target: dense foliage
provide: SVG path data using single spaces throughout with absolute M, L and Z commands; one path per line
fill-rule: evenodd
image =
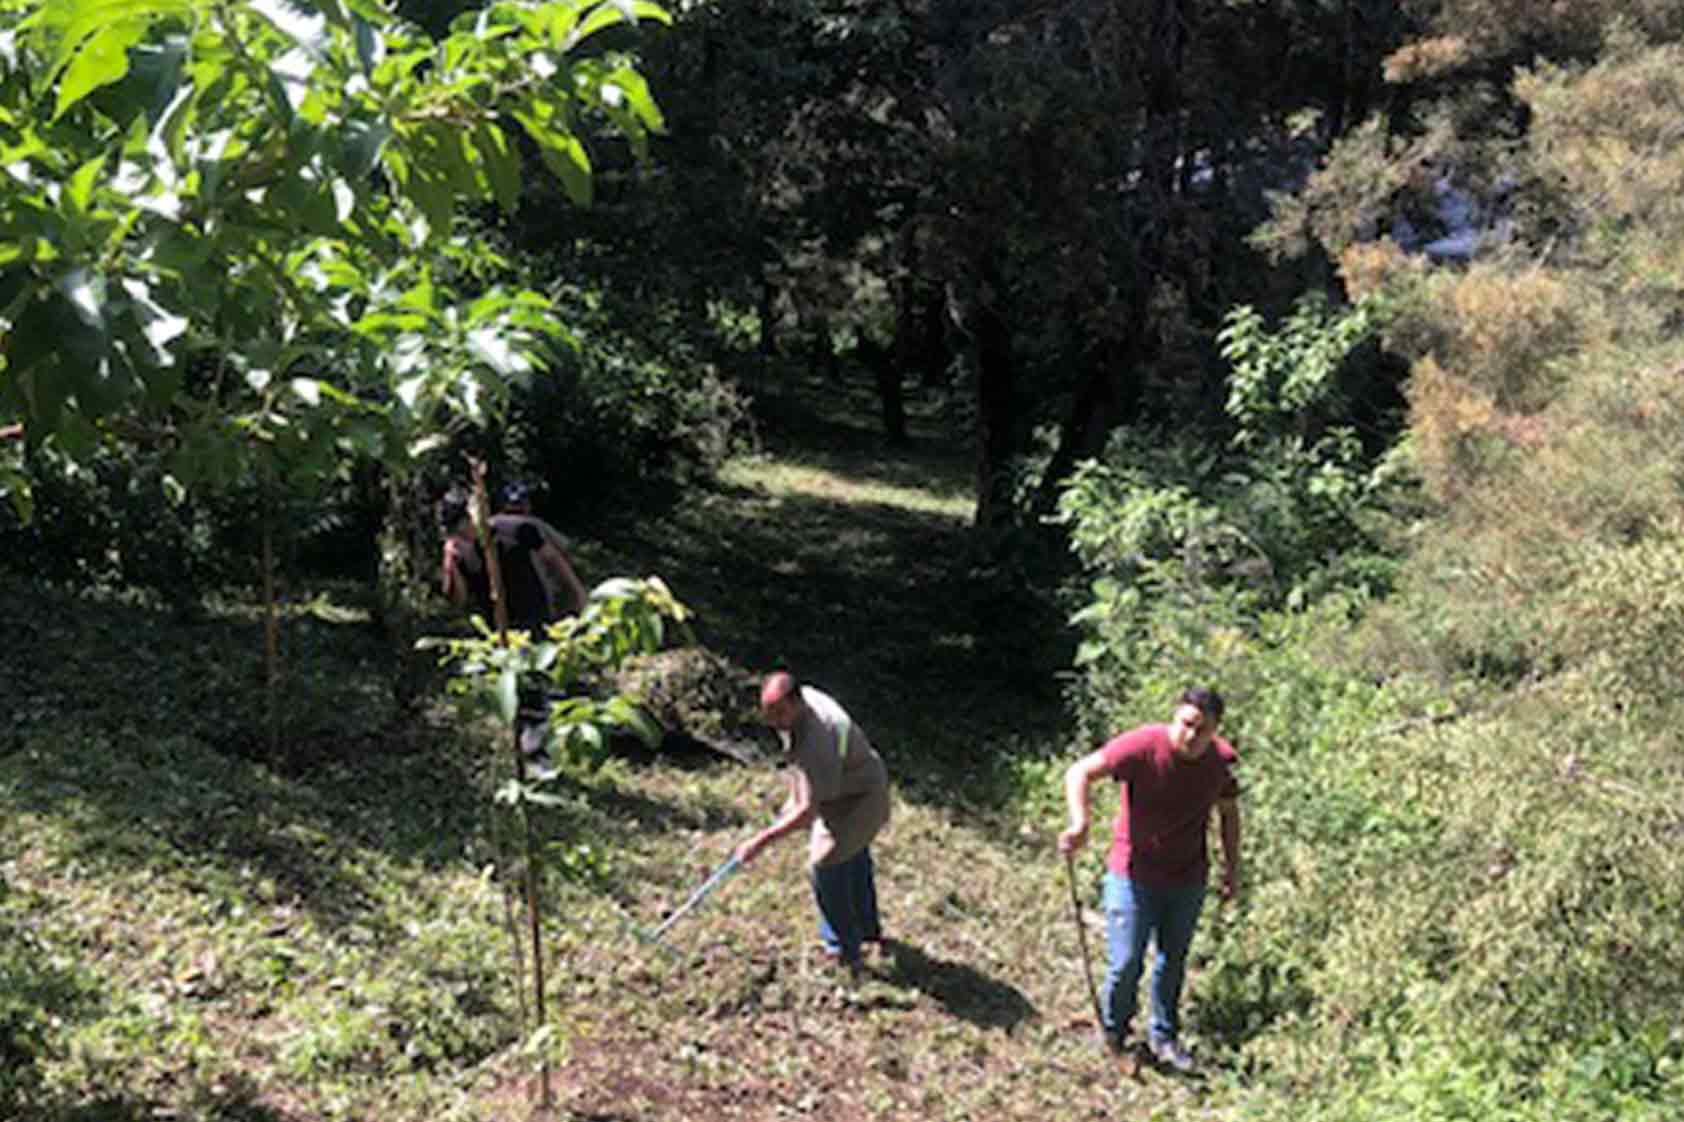
M 1206 923 L 1188 1016 L 1218 1075 L 1201 1108 L 1234 1119 L 1671 1120 L 1684 1093 L 1680 727 L 1684 353 L 1677 340 L 1684 273 L 1684 15 L 1668 0 L 1537 5 L 1498 0 L 1063 3 L 801 0 L 687 4 L 668 17 L 645 5 L 414 3 L 411 25 L 368 4 L 1 4 L 0 483 L 18 506 L 3 532 L 9 564 L 72 582 L 187 590 L 251 577 L 254 541 L 281 524 L 292 549 L 394 521 L 427 563 L 426 497 L 465 451 L 550 482 L 550 504 L 579 513 L 609 479 L 679 478 L 685 503 L 633 512 L 639 534 L 712 598 L 721 647 L 627 669 L 665 719 L 731 736 L 740 664 L 799 655 L 851 685 L 915 807 L 899 889 L 927 947 L 872 1000 L 831 1008 L 782 957 L 752 958 L 761 913 L 747 907 L 700 1000 L 659 978 L 620 990 L 578 970 L 580 1001 L 668 1039 L 676 1022 L 718 1051 L 646 1049 L 666 1081 L 706 1090 L 752 1048 L 746 1018 L 858 1017 L 865 1115 L 1037 1116 L 1067 1106 L 1076 972 L 1051 962 L 1046 886 L 1026 844 L 1060 817 L 1058 776 L 1071 750 L 1162 711 L 1189 680 L 1222 687 L 1246 767 L 1248 898 Z M 55 1026 L 44 1010 L 85 988 L 70 952 L 106 914 L 62 937 L 44 917 L 75 880 L 101 782 L 143 792 L 149 828 L 84 847 L 116 865 L 183 870 L 200 840 L 215 876 L 169 896 L 263 953 L 171 977 L 167 1047 L 218 1073 L 196 986 L 235 991 L 312 1101 L 371 1101 L 381 1075 L 477 1066 L 512 1043 L 482 917 L 407 898 L 421 874 L 328 825 L 351 805 L 244 767 L 215 801 L 220 751 L 251 740 L 256 720 L 195 693 L 175 739 L 136 735 L 121 698 L 100 698 L 68 725 L 32 692 L 2 794 L 43 840 L 11 845 L 32 888 L 0 900 L 1 1108 L 142 1057 L 153 998 L 118 999 L 85 1026 Z M 548 791 L 580 912 L 622 902 L 765 809 L 745 781 L 608 768 Z M 972 566 L 949 533 L 949 495 L 907 513 L 929 464 L 861 438 L 864 430 L 974 448 L 974 521 L 984 528 L 1058 526 L 1078 575 L 1060 588 L 1079 643 L 1061 664 L 986 570 L 1047 591 L 1066 573 L 1034 555 Z M 493 866 L 454 803 L 434 825 L 406 815 L 426 798 L 390 760 L 359 772 L 331 753 L 334 784 L 387 783 L 385 849 L 450 872 L 448 896 L 471 913 L 488 899 L 452 845 Z M 301 901 L 419 936 L 393 965 L 343 950 L 367 987 L 360 1005 L 335 995 L 333 953 L 301 971 L 249 915 L 280 925 Z M 795 445 L 796 383 L 823 401 L 824 460 L 793 480 L 707 483 L 759 426 Z M 503 717 L 519 669 L 554 671 L 555 648 L 457 645 Z M 1062 680 L 1074 737 L 1011 725 L 1010 711 Z M 557 718 L 579 758 L 601 759 L 600 727 L 639 715 L 581 705 Z M 871 500 L 838 500 L 845 470 L 882 484 Z M 911 1008 L 921 1051 L 901 1053 L 894 1018 Z M 711 537 L 716 512 L 742 509 L 741 536 Z M 644 862 L 624 871 L 581 823 Z M 197 675 L 233 693 L 231 656 Z M 377 740 L 398 721 L 384 709 L 357 732 Z M 169 1096 L 163 1060 L 136 1096 Z M 455 1093 L 427 1086 L 416 1114 Z
M 1381 461 L 1330 459 L 1335 488 L 1273 467 L 1294 445 L 1255 445 L 1243 431 L 1256 404 L 1298 405 L 1344 351 L 1340 317 L 1259 336 L 1248 313 L 1230 323 L 1228 406 L 1257 462 L 1200 476 L 1195 456 L 1143 472 L 1139 453 L 1115 455 L 1075 475 L 1062 507 L 1094 587 L 1078 618 L 1090 634 L 1077 700 L 1091 729 L 1143 718 L 1185 678 L 1209 678 L 1232 689 L 1235 732 L 1248 758 L 1252 895 L 1241 922 L 1224 926 L 1211 965 L 1219 981 L 1202 1015 L 1237 1041 L 1257 1077 L 1258 1116 L 1340 1119 L 1661 1119 L 1677 1112 L 1684 1049 L 1673 1019 L 1681 959 L 1671 929 L 1683 903 L 1678 855 L 1676 699 L 1659 688 L 1681 637 L 1672 603 L 1680 536 L 1676 316 L 1680 165 L 1671 139 L 1678 70 L 1676 17 L 1646 7 L 1608 25 L 1586 12 L 1537 9 L 1479 37 L 1489 5 L 1448 3 L 1431 12 L 1441 34 L 1394 53 L 1387 74 L 1424 94 L 1342 138 L 1302 192 L 1282 198 L 1259 243 L 1283 252 L 1314 246 L 1336 258 L 1347 290 L 1386 312 L 1373 322 L 1387 354 L 1409 365 L 1407 439 Z M 1434 215 L 1449 191 L 1466 192 L 1483 218 L 1471 263 L 1448 268 L 1405 243 L 1399 219 Z M 1235 576 L 1245 560 L 1308 541 L 1319 524 L 1326 547 L 1297 552 L 1291 599 Z M 1333 523 L 1314 514 L 1331 494 L 1381 500 L 1380 477 L 1409 480 L 1419 493 Z M 1256 476 L 1287 480 L 1285 505 L 1242 484 Z M 1516 60 L 1521 43 L 1547 49 L 1556 61 Z M 1340 463 L 1384 468 L 1350 476 Z

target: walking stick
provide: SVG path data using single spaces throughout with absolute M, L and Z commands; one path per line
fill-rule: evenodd
M 1065 866 L 1073 919 L 1077 931 L 1083 969 L 1090 998 L 1096 1017 L 1096 1029 L 1103 1044 L 1104 1036 L 1104 1019 L 1092 972 L 1086 939 L 1085 926 L 1082 919 L 1073 866 L 1073 854 L 1065 853 Z

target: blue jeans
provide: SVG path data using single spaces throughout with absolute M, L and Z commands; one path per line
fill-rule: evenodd
M 881 928 L 878 910 L 873 861 L 868 846 L 848 860 L 833 865 L 812 867 L 811 877 L 819 914 L 818 933 L 824 945 L 847 962 L 858 962 L 862 941 L 881 939 Z
M 1206 893 L 1204 882 L 1170 887 L 1150 887 L 1108 871 L 1105 878 L 1103 902 L 1106 914 L 1109 961 L 1101 995 L 1105 1031 L 1110 1039 L 1121 1044 L 1134 1014 L 1148 939 L 1153 937 L 1157 949 L 1150 991 L 1149 1039 L 1155 1042 L 1176 1039 L 1179 1032 L 1179 1002 L 1185 976 L 1186 960 Z

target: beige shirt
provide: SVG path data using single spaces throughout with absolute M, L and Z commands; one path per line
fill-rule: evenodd
M 890 799 L 886 767 L 865 733 L 831 697 L 812 687 L 801 687 L 804 712 L 792 730 L 780 733 L 792 766 L 791 777 L 796 797 L 807 793 L 817 812 L 810 841 L 809 864 L 816 866 L 837 864 L 854 856 L 871 842 L 888 821 Z

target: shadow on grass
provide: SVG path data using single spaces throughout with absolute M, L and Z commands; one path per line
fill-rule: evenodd
M 1034 1005 L 1015 987 L 991 978 L 967 964 L 934 958 L 912 944 L 896 940 L 889 943 L 893 966 L 887 981 L 917 989 L 941 1004 L 949 1014 L 985 1028 L 1012 1029 L 1037 1014 Z
M 141 1098 L 118 1095 L 91 1097 L 81 1101 L 40 1104 L 39 1112 L 28 1116 L 38 1122 L 157 1122 L 162 1118 L 189 1118 L 213 1120 L 217 1122 L 300 1122 L 300 1115 L 263 1103 L 258 1085 L 243 1076 L 235 1075 L 221 1080 L 216 1086 L 191 1088 L 187 1105 L 177 1108 Z
M 256 883 L 270 901 L 302 908 L 334 927 L 370 921 L 370 870 L 360 851 L 370 850 L 427 870 L 454 866 L 487 842 L 489 823 L 500 814 L 489 794 L 509 765 L 472 730 L 457 729 L 445 707 L 413 716 L 398 713 L 388 691 L 387 647 L 364 623 L 308 619 L 288 623 L 290 678 L 277 748 L 271 747 L 262 710 L 262 627 L 255 621 L 215 618 L 186 625 L 142 604 L 69 595 L 0 581 L 0 611 L 19 622 L 19 642 L 0 647 L 0 679 L 7 682 L 8 721 L 0 722 L 0 813 L 34 812 L 67 827 L 66 859 L 119 872 L 177 870 L 206 886 L 244 893 Z M 593 831 L 659 833 L 707 824 L 725 812 L 707 808 L 698 816 L 629 792 L 587 792 L 578 812 Z
M 736 515 L 718 518 L 705 500 L 674 509 L 667 518 L 640 518 L 635 526 L 605 528 L 607 547 L 621 557 L 654 558 L 676 594 L 696 612 L 695 630 L 703 644 L 754 672 L 782 666 L 836 697 L 868 733 L 898 777 L 897 758 L 927 769 L 937 758 L 947 781 L 922 786 L 920 800 L 974 785 L 977 757 L 1017 738 L 1055 739 L 1064 719 L 1060 684 L 1053 669 L 1067 663 L 1068 632 L 1047 591 L 1025 588 L 979 564 L 963 528 L 939 516 L 882 504 L 858 504 L 811 494 L 773 496 L 744 488 L 713 492 Z

